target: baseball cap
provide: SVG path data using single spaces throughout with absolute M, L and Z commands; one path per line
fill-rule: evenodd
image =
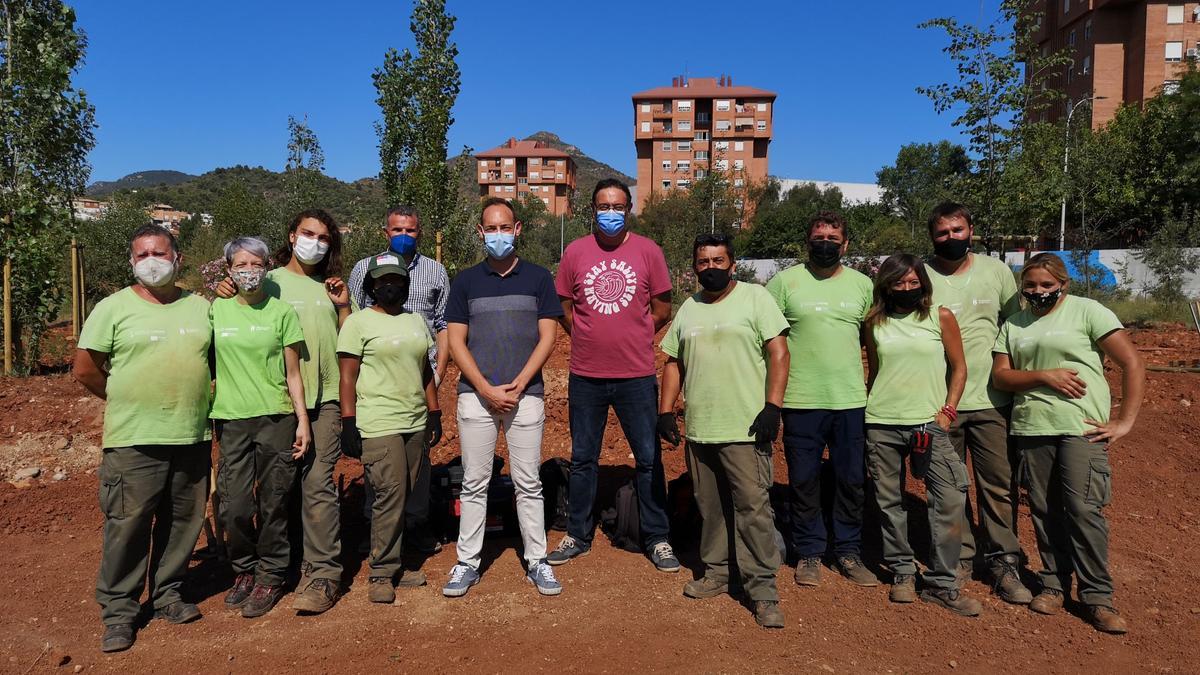
M 408 278 L 408 273 L 407 266 L 400 257 L 391 253 L 385 253 L 373 257 L 368 261 L 367 274 L 370 278 L 375 279 L 388 274 L 397 274 Z

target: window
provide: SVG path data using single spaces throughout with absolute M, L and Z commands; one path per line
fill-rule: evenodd
M 1093 35 L 1093 28 L 1092 19 L 1088 18 L 1085 23 L 1084 30 L 1084 38 L 1086 42 L 1091 42 Z
M 556 173 L 556 179 L 558 180 L 562 180 L 564 176 L 564 174 L 560 172 Z
M 697 112 L 696 115 L 696 119 L 697 123 L 708 123 L 710 120 L 710 113 Z
M 668 141 L 662 141 L 661 148 L 664 151 L 672 151 L 672 141 L 666 140 Z
M 687 112 L 691 111 L 692 107 L 692 100 L 681 100 L 675 102 L 676 109 L 682 112 Z
M 551 204 L 550 203 L 550 200 L 547 198 L 542 198 L 542 201 L 547 205 Z
M 662 126 L 662 131 L 667 133 L 672 132 L 672 123 L 670 122 L 664 122 Z
M 1184 21 L 1184 4 L 1172 4 L 1167 6 L 1167 24 L 1182 24 Z
M 502 163 L 506 166 L 511 166 L 515 163 L 514 162 L 513 158 L 505 158 Z
M 702 131 L 696 131 L 694 135 L 694 140 L 699 141 L 709 141 L 709 133 L 706 129 Z
M 745 180 L 741 178 L 735 178 L 732 185 L 736 188 L 744 187 L 745 183 Z
M 542 190 L 544 193 L 548 193 L 551 191 L 549 186 L 544 186 L 543 185 Z
M 504 178 L 510 180 L 513 178 L 513 172 L 505 172 L 504 174 Z
M 1086 75 L 1090 72 L 1091 68 L 1091 56 L 1089 55 L 1084 57 L 1082 69 L 1081 73 Z
M 682 120 L 678 122 L 678 131 L 691 131 L 691 122 L 686 120 Z
M 714 148 L 717 150 L 728 150 L 729 145 L 729 141 L 714 141 Z
M 515 190 L 514 186 L 510 185 L 506 185 L 508 186 L 504 186 L 505 192 L 506 192 L 510 193 L 515 191 Z
M 1072 83 L 1073 79 L 1073 76 L 1075 68 L 1073 61 L 1067 68 L 1066 77 L 1066 82 L 1068 85 Z
M 757 112 L 766 112 L 768 109 L 768 103 L 764 102 L 759 102 L 755 105 L 757 105 Z
M 722 160 L 716 160 L 715 165 L 715 169 L 722 171 L 727 171 L 729 166 L 728 160 L 720 159 Z
M 645 113 L 650 113 L 651 109 L 651 104 L 647 103 L 640 103 L 640 112 Z
M 697 169 L 695 173 L 695 179 L 701 179 L 707 176 L 707 171 L 701 169 Z
M 677 149 L 680 151 L 689 152 L 691 151 L 692 141 L 677 141 Z
M 487 168 L 488 164 L 489 163 L 485 160 L 481 160 L 477 163 L 479 164 L 479 168 L 483 169 Z
M 691 181 L 686 179 L 680 179 L 675 182 L 679 188 L 685 188 L 690 186 Z
M 480 180 L 486 180 L 488 175 L 487 172 L 480 172 L 479 176 Z
M 1068 36 L 1068 44 L 1073 47 L 1076 45 L 1076 32 L 1073 28 L 1070 32 Z
M 730 111 L 730 100 L 717 100 L 715 103 L 715 109 L 718 111 Z
M 530 165 L 540 165 L 542 162 L 541 158 L 534 157 L 529 159 L 528 161 Z
M 668 160 L 661 163 L 663 171 L 670 172 L 672 167 L 672 162 Z
M 717 131 L 727 131 L 731 128 L 731 124 L 729 120 L 718 120 L 715 127 Z
M 699 160 L 708 160 L 708 151 L 699 150 L 694 152 L 694 159 Z
M 1165 60 L 1169 62 L 1177 62 L 1182 60 L 1183 54 L 1183 43 L 1179 41 L 1165 42 Z
M 1163 82 L 1162 93 L 1165 95 L 1176 94 L 1179 90 L 1180 80 L 1167 80 Z
M 764 120 L 758 120 L 756 126 L 757 131 L 767 131 L 767 122 Z
M 640 122 L 640 131 L 643 133 L 649 133 L 651 130 L 651 123 L 647 121 Z
M 676 171 L 680 173 L 688 173 L 691 171 L 690 160 L 684 160 L 677 163 Z
M 744 170 L 744 160 L 736 159 L 734 162 L 734 169 L 738 171 Z
M 541 179 L 540 178 L 540 171 L 531 171 L 529 174 L 529 178 L 535 180 Z
M 503 192 L 503 186 L 497 185 L 495 186 L 494 187 L 494 192 L 499 193 Z
M 1064 14 L 1068 14 L 1070 10 L 1070 6 L 1071 0 L 1063 0 L 1063 12 Z
M 734 141 L 734 152 L 744 152 L 744 141 Z
M 661 181 L 662 185 L 663 190 L 669 190 L 671 187 L 671 181 L 669 179 Z

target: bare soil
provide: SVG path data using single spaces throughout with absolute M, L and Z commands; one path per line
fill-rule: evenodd
M 696 602 L 681 596 L 681 586 L 701 571 L 692 543 L 677 542 L 686 569 L 680 574 L 659 574 L 643 556 L 615 549 L 598 533 L 591 555 L 556 569 L 566 591 L 557 598 L 541 598 L 523 578 L 514 538 L 494 538 L 485 552 L 485 579 L 463 599 L 447 600 L 438 591 L 455 559 L 453 544 L 428 560 L 411 560 L 429 575 L 430 586 L 402 591 L 393 606 L 371 605 L 365 598 L 366 571 L 355 549 L 362 534 L 360 468 L 352 459 L 340 463 L 348 593 L 329 613 L 301 618 L 289 610 L 290 598 L 262 619 L 247 620 L 223 608 L 221 598 L 231 579 L 226 566 L 199 555 L 189 575 L 189 592 L 206 616 L 198 622 L 178 627 L 156 620 L 141 630 L 132 651 L 106 656 L 96 649 L 102 628 L 93 596 L 103 523 L 96 498 L 102 406 L 66 375 L 0 380 L 0 545 L 9 589 L 0 598 L 0 671 L 249 672 L 281 667 L 302 671 L 623 671 L 630 670 L 796 672 L 1036 671 L 1049 672 L 1196 672 L 1200 662 L 1200 558 L 1193 543 L 1200 528 L 1200 418 L 1193 409 L 1200 394 L 1200 374 L 1151 372 L 1142 414 L 1133 434 L 1113 448 L 1114 500 L 1107 512 L 1112 532 L 1110 554 L 1118 607 L 1132 626 L 1126 637 L 1102 636 L 1083 621 L 1077 604 L 1058 616 L 1042 617 L 999 601 L 979 579 L 966 589 L 985 604 L 983 616 L 963 619 L 926 604 L 892 605 L 885 587 L 858 589 L 827 569 L 821 587 L 800 589 L 791 581 L 791 567 L 781 568 L 779 584 L 788 627 L 770 632 L 756 627 L 748 610 L 729 597 Z M 565 393 L 568 343 L 562 337 L 547 371 L 545 457 L 570 455 Z M 1200 358 L 1200 336 L 1181 327 L 1134 331 L 1135 341 L 1148 363 L 1163 365 Z M 610 504 L 613 491 L 632 472 L 632 457 L 612 418 L 604 446 L 600 506 Z M 446 414 L 447 440 L 434 450 L 434 464 L 448 462 L 457 452 L 453 414 Z M 1022 506 L 1019 527 L 1025 554 L 1038 566 L 1029 512 Z M 878 571 L 878 527 L 868 525 L 867 563 Z M 684 472 L 682 452 L 664 452 L 668 480 Z M 910 485 L 912 522 L 923 519 L 922 486 Z M 46 470 L 38 479 L 10 483 L 11 474 L 32 465 Z M 442 390 L 443 409 L 454 411 L 454 373 Z M 777 483 L 786 475 L 782 453 L 776 453 Z M 50 478 L 56 467 L 69 474 L 64 481 Z

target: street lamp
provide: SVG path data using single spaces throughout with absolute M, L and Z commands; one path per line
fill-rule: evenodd
M 1063 174 L 1064 178 L 1063 194 L 1061 204 L 1060 229 L 1058 247 L 1059 252 L 1065 250 L 1065 237 L 1067 202 L 1067 191 L 1066 180 L 1068 168 L 1070 141 L 1071 121 L 1076 108 L 1085 102 L 1090 103 L 1096 100 L 1105 100 L 1106 96 L 1092 96 L 1080 100 L 1070 107 L 1067 116 L 1064 149 Z

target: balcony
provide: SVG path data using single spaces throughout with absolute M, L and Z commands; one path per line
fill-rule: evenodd
M 672 106 L 668 105 L 664 105 L 660 106 L 656 106 L 652 107 L 652 117 L 668 117 L 672 115 L 673 111 Z

